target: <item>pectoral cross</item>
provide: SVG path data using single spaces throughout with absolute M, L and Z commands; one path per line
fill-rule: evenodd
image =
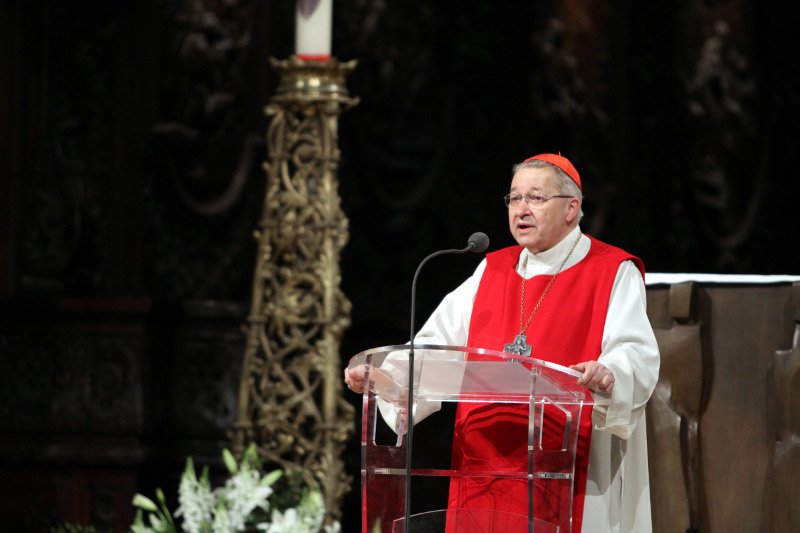
M 513 343 L 505 344 L 504 348 L 504 352 L 513 354 L 518 355 L 530 356 L 532 348 L 532 346 L 526 343 L 526 336 L 522 334 L 518 334 L 515 338 Z

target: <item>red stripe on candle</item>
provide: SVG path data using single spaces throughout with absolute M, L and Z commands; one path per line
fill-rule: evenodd
M 329 61 L 331 57 L 330 55 L 322 54 L 298 54 L 298 58 L 304 61 Z

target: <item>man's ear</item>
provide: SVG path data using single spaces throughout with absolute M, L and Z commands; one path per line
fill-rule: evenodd
M 570 224 L 577 218 L 580 212 L 580 204 L 577 198 L 574 197 L 569 199 L 567 210 L 566 219 L 566 223 Z

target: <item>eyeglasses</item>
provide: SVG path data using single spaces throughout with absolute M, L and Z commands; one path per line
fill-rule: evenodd
M 570 195 L 559 195 L 543 196 L 543 195 L 527 193 L 524 196 L 519 194 L 508 194 L 503 197 L 506 206 L 510 208 L 514 208 L 524 199 L 527 205 L 531 207 L 541 207 L 548 201 L 554 198 L 574 198 Z

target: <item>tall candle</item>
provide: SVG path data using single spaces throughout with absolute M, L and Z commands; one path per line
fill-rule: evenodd
M 298 57 L 305 60 L 320 60 L 325 61 L 329 59 L 331 54 L 332 12 L 332 0 L 298 0 L 296 4 L 295 52 Z

